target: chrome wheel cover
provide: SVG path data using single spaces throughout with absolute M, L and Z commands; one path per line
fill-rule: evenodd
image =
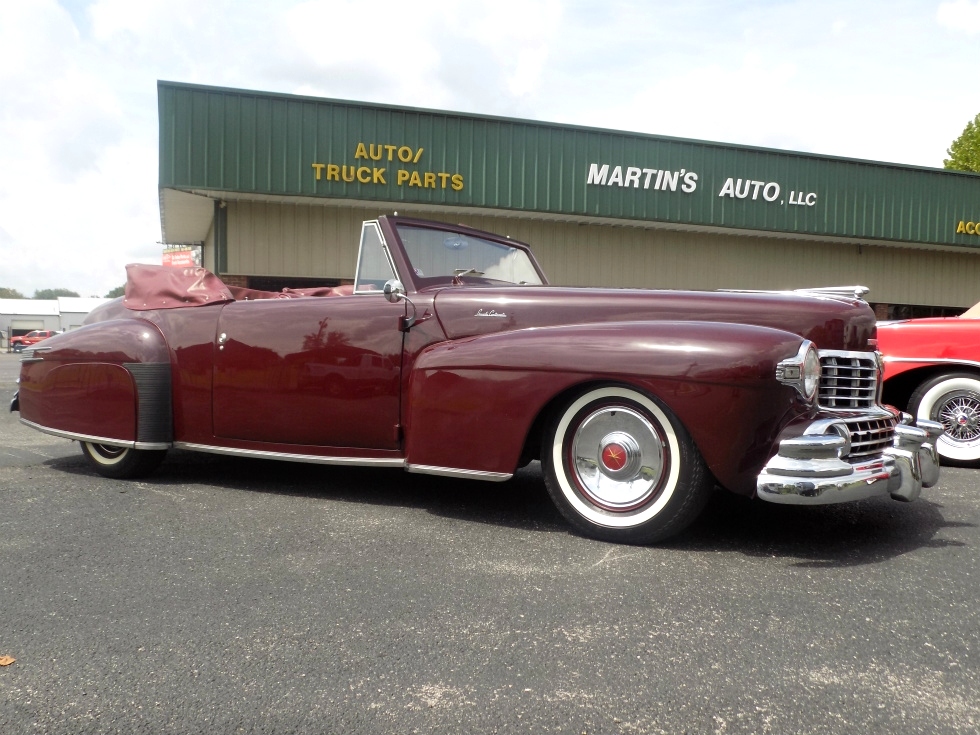
M 611 512 L 628 512 L 646 503 L 659 490 L 665 469 L 664 442 L 657 430 L 648 419 L 635 410 L 618 405 L 601 407 L 588 414 L 575 429 L 569 448 L 571 454 L 568 465 L 573 474 L 574 481 L 585 498 L 602 509 Z
M 672 498 L 678 485 L 680 473 L 680 446 L 670 420 L 658 404 L 641 393 L 621 387 L 595 389 L 583 395 L 566 408 L 556 427 L 550 452 L 558 488 L 575 513 L 591 523 L 610 528 L 628 529 L 642 525 L 658 515 Z

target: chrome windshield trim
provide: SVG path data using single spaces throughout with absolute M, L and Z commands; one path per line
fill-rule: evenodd
M 359 289 L 362 275 L 361 271 L 365 234 L 369 228 L 375 231 L 393 278 L 397 280 L 401 280 L 379 222 L 375 220 L 363 221 L 359 244 L 354 281 L 354 290 L 352 295 L 367 295 L 382 294 L 382 291 L 373 289 Z
M 498 482 L 509 480 L 513 475 L 512 473 L 503 473 L 423 465 L 414 465 L 410 464 L 406 466 L 406 470 L 411 473 L 427 474 L 459 478 L 474 479 Z
M 234 456 L 318 464 L 358 466 L 389 467 L 405 467 L 405 460 L 401 458 L 341 457 L 302 454 L 256 450 L 181 442 L 174 442 L 174 448 Z
M 44 433 L 76 441 L 145 450 L 161 450 L 170 448 L 172 444 L 164 442 L 140 442 L 129 440 L 124 440 L 66 431 L 43 426 L 21 417 L 20 422 L 29 427 Z

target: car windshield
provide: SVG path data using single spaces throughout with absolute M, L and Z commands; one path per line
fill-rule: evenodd
M 468 234 L 408 225 L 397 225 L 397 231 L 417 276 L 424 278 L 449 277 L 476 278 L 525 285 L 541 285 L 542 281 L 527 253 L 519 248 L 481 238 Z

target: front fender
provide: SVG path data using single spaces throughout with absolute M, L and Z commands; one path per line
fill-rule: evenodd
M 767 460 L 783 424 L 810 409 L 798 400 L 794 390 L 775 381 L 775 365 L 781 360 L 796 353 L 802 341 L 798 335 L 765 327 L 711 322 L 621 322 L 527 329 L 441 343 L 425 350 L 416 361 L 409 383 L 406 450 L 409 464 L 472 470 L 489 473 L 513 473 L 534 420 L 556 400 L 560 402 L 586 384 L 613 382 L 631 385 L 659 398 L 685 425 L 717 479 L 731 489 L 747 493 L 754 492 L 755 476 Z
M 165 339 L 155 324 L 139 319 L 120 319 L 90 325 L 47 339 L 22 361 L 18 399 L 21 419 L 39 429 L 71 438 L 86 439 L 105 439 L 138 444 L 146 448 L 167 445 L 172 440 L 171 377 L 169 350 Z

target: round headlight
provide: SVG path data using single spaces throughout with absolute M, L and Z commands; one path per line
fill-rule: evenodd
M 803 393 L 808 401 L 814 401 L 817 395 L 821 373 L 821 368 L 818 354 L 812 343 L 807 350 L 803 364 L 802 377 Z

